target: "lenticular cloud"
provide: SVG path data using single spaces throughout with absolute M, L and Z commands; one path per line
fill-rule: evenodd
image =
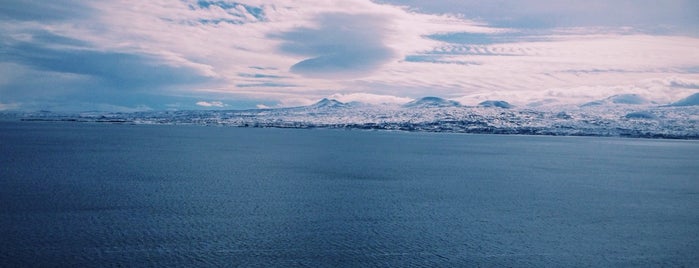
M 357 77 L 370 73 L 392 58 L 395 53 L 383 43 L 385 20 L 379 16 L 364 14 L 352 14 L 332 13 L 320 16 L 316 20 L 319 28 L 299 28 L 279 35 L 278 37 L 285 40 L 280 49 L 286 53 L 306 56 L 310 57 L 293 65 L 290 70 L 295 73 L 310 77 L 337 78 Z

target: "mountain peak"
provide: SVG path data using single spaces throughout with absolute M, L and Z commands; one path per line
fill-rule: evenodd
M 314 104 L 313 104 L 308 107 L 315 108 L 332 108 L 345 107 L 348 105 L 346 104 L 334 99 L 333 99 L 324 98 Z

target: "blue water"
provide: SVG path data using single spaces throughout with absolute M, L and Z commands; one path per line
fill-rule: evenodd
M 0 127 L 0 267 L 33 266 L 281 266 L 337 267 L 378 266 L 400 267 L 419 266 L 513 266 L 517 267 L 564 266 L 699 266 L 699 142 L 631 139 L 473 135 L 357 131 L 231 128 L 191 126 L 145 126 L 67 123 L 1 122 Z

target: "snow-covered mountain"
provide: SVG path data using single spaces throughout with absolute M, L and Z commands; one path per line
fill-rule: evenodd
M 348 104 L 340 102 L 340 101 L 334 99 L 330 99 L 324 98 L 322 99 L 316 103 L 309 106 L 308 107 L 313 109 L 334 108 L 344 108 L 349 106 Z
M 668 106 L 699 106 L 699 93 L 695 93 L 683 99 L 673 103 Z
M 623 94 L 611 96 L 605 99 L 601 100 L 594 101 L 583 104 L 581 107 L 585 107 L 605 105 L 613 104 L 624 105 L 638 105 L 651 104 L 651 102 L 645 98 L 637 94 Z
M 175 111 L 120 113 L 92 113 L 72 115 L 62 115 L 50 113 L 31 113 L 23 115 L 24 120 L 60 120 L 146 124 L 191 124 L 254 127 L 371 129 L 440 132 L 552 135 L 575 135 L 683 138 L 699 139 L 699 106 L 695 105 L 699 95 L 695 94 L 670 106 L 659 106 L 636 95 L 619 95 L 610 97 L 595 105 L 581 106 L 547 106 L 543 107 L 513 106 L 505 101 L 486 101 L 475 107 L 461 105 L 457 102 L 436 97 L 426 97 L 401 105 L 378 105 L 346 103 L 331 99 L 323 99 L 312 105 L 292 108 L 216 111 Z
M 512 108 L 512 105 L 509 103 L 505 101 L 497 100 L 488 100 L 479 103 L 478 106 L 483 107 L 490 107 L 503 108 L 507 109 Z
M 423 98 L 413 101 L 403 105 L 403 107 L 410 108 L 430 108 L 451 107 L 459 107 L 462 105 L 458 102 L 437 97 L 423 97 Z

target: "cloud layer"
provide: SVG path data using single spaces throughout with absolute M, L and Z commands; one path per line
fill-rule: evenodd
M 372 103 L 397 103 L 425 96 L 438 96 L 457 99 L 466 104 L 496 98 L 519 104 L 555 100 L 559 102 L 583 102 L 622 93 L 634 93 L 659 102 L 668 102 L 696 92 L 699 81 L 699 15 L 690 11 L 698 8 L 694 1 L 566 1 L 554 4 L 539 0 L 494 2 L 445 0 L 437 1 L 391 0 L 374 2 L 366 0 L 328 1 L 294 0 L 272 1 L 257 0 L 243 1 L 141 1 L 131 0 L 90 2 L 61 0 L 44 3 L 22 0 L 0 6 L 0 109 L 101 109 L 107 107 L 122 109 L 188 109 L 220 107 L 225 101 L 227 109 L 303 105 L 324 97 Z

